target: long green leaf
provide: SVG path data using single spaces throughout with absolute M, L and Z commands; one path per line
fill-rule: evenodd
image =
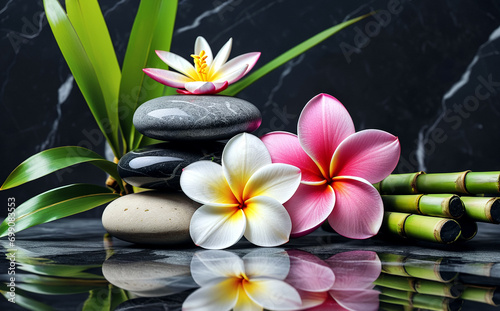
M 74 184 L 53 189 L 38 195 L 30 199 L 17 207 L 15 211 L 15 219 L 12 223 L 8 216 L 0 225 L 0 237 L 7 235 L 10 227 L 14 226 L 16 234 L 20 231 L 33 226 L 62 218 L 89 210 L 118 198 L 119 194 L 113 193 L 107 188 L 95 185 L 87 184 Z
M 94 68 L 79 38 L 68 17 L 58 1 L 59 0 L 43 0 L 46 16 L 55 38 L 64 57 L 90 109 L 97 123 L 110 145 L 116 156 L 120 157 L 118 134 L 118 130 L 113 122 L 109 117 L 106 107 L 106 103 Z
M 76 32 L 94 68 L 105 100 L 107 113 L 110 126 L 114 129 L 118 129 L 118 97 L 121 73 L 115 51 L 103 16 L 97 0 L 66 0 L 66 8 L 68 17 Z
M 160 60 L 155 53 L 155 50 L 160 50 L 169 51 L 171 42 L 177 7 L 177 0 L 147 0 L 141 2 L 135 19 L 129 40 L 122 70 L 122 78 L 120 86 L 119 101 L 120 125 L 128 150 L 133 149 L 139 145 L 142 135 L 135 130 L 132 123 L 133 115 L 137 107 L 144 102 L 150 99 L 163 95 L 164 89 L 163 85 L 152 80 L 143 73 L 142 69 L 150 67 L 168 69 L 167 65 Z
M 105 159 L 98 154 L 88 149 L 76 146 L 66 146 L 46 150 L 32 156 L 23 162 L 17 167 L 13 171 L 7 178 L 4 183 L 0 188 L 2 190 L 12 188 L 41 177 L 61 169 L 80 163 L 88 162 L 98 167 L 110 175 L 118 181 L 122 181 L 117 172 L 117 165 L 114 163 Z
M 272 60 L 245 78 L 234 84 L 229 86 L 226 90 L 220 93 L 222 95 L 234 96 L 253 83 L 265 75 L 292 59 L 296 57 L 323 41 L 339 31 L 373 14 L 373 12 L 365 15 L 352 19 L 327 29 L 299 44 Z
M 40 311 L 51 311 L 55 309 L 48 305 L 36 300 L 31 298 L 26 295 L 26 292 L 21 289 L 16 288 L 15 293 L 15 304 L 27 310 Z M 1 284 L 0 293 L 7 299 L 12 298 L 10 289 L 5 284 Z

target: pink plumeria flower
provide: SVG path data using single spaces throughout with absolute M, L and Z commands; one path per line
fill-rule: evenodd
M 285 132 L 273 132 L 265 135 L 261 138 L 270 151 L 273 162 L 290 164 L 300 168 L 302 172 L 301 184 L 295 194 L 285 205 L 292 220 L 292 237 L 302 236 L 316 229 L 327 219 L 334 230 L 345 237 L 360 239 L 368 238 L 376 234 L 380 228 L 383 216 L 383 205 L 380 195 L 372 185 L 387 177 L 395 168 L 399 160 L 400 146 L 397 137 L 380 130 L 365 130 L 355 133 L 353 121 L 344 106 L 335 98 L 326 94 L 319 94 L 308 102 L 302 111 L 298 123 L 298 135 Z
M 257 249 L 241 258 L 233 253 L 220 250 L 213 250 L 198 252 L 194 255 L 191 264 L 191 274 L 196 283 L 202 286 L 187 297 L 182 306 L 182 311 L 215 310 L 219 311 L 232 310 L 288 310 L 297 310 L 301 305 L 301 300 L 297 291 L 291 286 L 283 281 L 287 275 L 290 265 L 288 258 L 285 252 L 273 249 Z
M 222 158 L 222 165 L 209 161 L 199 161 L 191 164 L 184 168 L 180 178 L 180 184 L 184 193 L 194 201 L 204 204 L 193 214 L 190 224 L 190 234 L 195 244 L 208 249 L 221 249 L 231 246 L 237 242 L 244 236 L 252 243 L 261 246 L 276 246 L 288 242 L 292 226 L 290 217 L 282 204 L 290 199 L 299 186 L 301 177 L 300 169 L 286 164 L 272 163 L 270 154 L 260 139 L 250 134 L 243 133 L 237 135 L 228 141 L 223 151 Z
M 254 52 L 241 55 L 227 62 L 232 46 L 232 38 L 225 44 L 214 58 L 210 46 L 204 38 L 200 36 L 195 40 L 194 54 L 190 56 L 194 59 L 194 66 L 185 59 L 173 53 L 166 51 L 156 51 L 157 55 L 170 67 L 179 72 L 154 68 L 146 68 L 142 70 L 150 77 L 156 81 L 168 86 L 176 88 L 178 93 L 185 94 L 214 94 L 224 90 L 231 84 L 239 80 L 251 70 L 260 56 L 260 52 Z

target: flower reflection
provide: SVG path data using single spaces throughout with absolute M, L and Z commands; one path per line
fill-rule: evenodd
M 373 289 L 375 285 L 373 283 L 381 273 L 381 263 L 376 253 L 368 251 L 352 251 L 337 254 L 324 261 L 311 254 L 301 251 L 293 250 L 288 252 L 290 257 L 290 272 L 286 280 L 299 291 L 303 303 L 301 309 L 317 311 L 324 310 L 378 310 L 379 302 L 378 296 L 379 292 Z
M 241 258 L 231 252 L 215 250 L 198 252 L 194 255 L 191 265 L 191 273 L 193 278 L 201 287 L 190 295 L 183 304 L 183 310 L 260 310 L 264 308 L 272 310 L 295 310 L 301 306 L 301 300 L 297 291 L 290 285 L 283 281 L 289 273 L 290 262 L 286 253 L 270 249 L 266 250 L 257 249 Z

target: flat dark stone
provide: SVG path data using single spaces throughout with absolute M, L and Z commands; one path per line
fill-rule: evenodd
M 226 139 L 242 132 L 251 132 L 257 129 L 261 123 L 261 114 L 257 107 L 247 101 L 233 97 L 210 95 L 175 95 L 156 98 L 141 105 L 134 114 L 133 122 L 137 130 L 146 136 L 164 141 L 181 140 L 209 140 Z
M 118 172 L 121 178 L 127 183 L 137 187 L 162 190 L 167 189 L 180 190 L 180 175 L 184 167 L 194 162 L 202 160 L 208 160 L 220 163 L 223 149 L 225 145 L 224 143 L 211 141 L 212 142 L 170 142 L 157 144 L 134 150 L 124 155 L 120 160 L 118 164 Z

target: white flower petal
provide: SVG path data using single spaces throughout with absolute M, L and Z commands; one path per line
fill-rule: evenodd
M 210 66 L 213 60 L 213 54 L 209 44 L 208 43 L 203 37 L 199 36 L 198 36 L 195 42 L 195 44 L 194 51 L 196 55 L 199 55 L 201 52 L 203 50 L 207 56 L 206 60 L 207 66 Z
M 219 92 L 227 88 L 228 83 L 226 82 L 216 83 L 200 81 L 195 81 L 197 82 L 190 82 L 186 83 L 184 87 L 191 93 L 194 94 L 214 94 Z
M 246 207 L 243 209 L 245 214 L 247 224 L 244 236 L 255 245 L 268 247 L 277 246 L 288 242 L 292 225 L 290 217 L 285 208 L 276 200 L 272 198 L 264 196 L 259 196 L 248 199 L 245 202 Z
M 156 50 L 156 53 L 162 61 L 163 61 L 170 67 L 180 72 L 194 80 L 199 80 L 198 74 L 192 64 L 185 59 L 171 52 L 165 51 Z
M 227 207 L 203 205 L 193 214 L 190 224 L 190 235 L 195 244 L 202 247 L 210 249 L 219 249 L 226 248 L 233 245 L 241 239 L 246 228 L 246 218 L 242 210 L 236 207 Z
M 184 311 L 215 310 L 231 310 L 237 303 L 240 280 L 236 278 L 231 278 L 227 279 L 223 279 L 218 282 L 214 282 L 211 284 L 200 288 L 188 296 L 188 298 L 183 302 L 182 309 Z
M 257 196 L 265 196 L 273 198 L 282 204 L 289 200 L 296 191 L 300 184 L 301 178 L 301 173 L 300 169 L 291 165 L 279 163 L 273 163 L 260 168 L 251 176 L 246 185 L 243 192 L 243 198 L 245 199 Z
M 261 248 L 252 251 L 243 257 L 243 260 L 246 274 L 250 279 L 258 277 L 264 277 L 282 280 L 286 278 L 290 270 L 290 260 L 287 252 L 282 249 L 270 248 Z
M 199 161 L 191 164 L 184 168 L 180 178 L 180 185 L 183 192 L 191 199 L 202 204 L 208 204 L 216 206 L 238 206 L 238 203 L 231 190 L 223 174 L 222 166 L 216 163 L 209 161 Z
M 228 73 L 224 75 L 217 75 L 217 80 L 212 79 L 213 82 L 222 82 L 227 81 L 229 85 L 241 79 L 244 76 L 247 70 L 246 70 L 248 66 L 244 67 L 238 68 L 238 69 L 232 72 Z
M 232 39 L 231 37 L 219 51 L 210 66 L 208 70 L 208 77 L 210 77 L 215 73 L 222 67 L 229 57 L 231 51 L 232 45 Z
M 291 286 L 283 281 L 264 278 L 260 279 L 253 279 L 249 282 L 244 282 L 243 287 L 248 296 L 258 304 L 267 309 L 276 310 L 291 310 L 299 308 L 302 304 L 300 296 L 296 290 Z
M 239 287 L 238 298 L 236 304 L 233 309 L 233 311 L 262 311 L 263 307 L 251 299 L 244 290 L 242 286 Z
M 214 79 L 219 79 L 219 76 L 224 76 L 237 70 L 246 67 L 244 74 L 248 73 L 254 66 L 259 58 L 261 54 L 260 52 L 253 52 L 237 56 L 226 63 L 215 73 Z
M 271 163 L 271 158 L 267 149 L 260 139 L 248 133 L 243 133 L 237 135 L 230 139 L 223 150 L 222 161 L 223 173 L 229 185 L 236 197 L 241 202 L 244 187 L 249 179 L 259 168 Z
M 142 70 L 151 78 L 156 81 L 165 85 L 176 88 L 184 88 L 185 83 L 194 81 L 188 77 L 172 71 L 154 68 L 146 68 Z
M 238 276 L 245 272 L 244 263 L 242 259 L 233 253 L 227 251 L 217 250 L 210 250 L 206 251 L 200 251 L 195 253 L 192 259 L 190 267 L 191 274 L 193 278 L 198 285 L 203 286 L 219 278 L 225 278 Z

